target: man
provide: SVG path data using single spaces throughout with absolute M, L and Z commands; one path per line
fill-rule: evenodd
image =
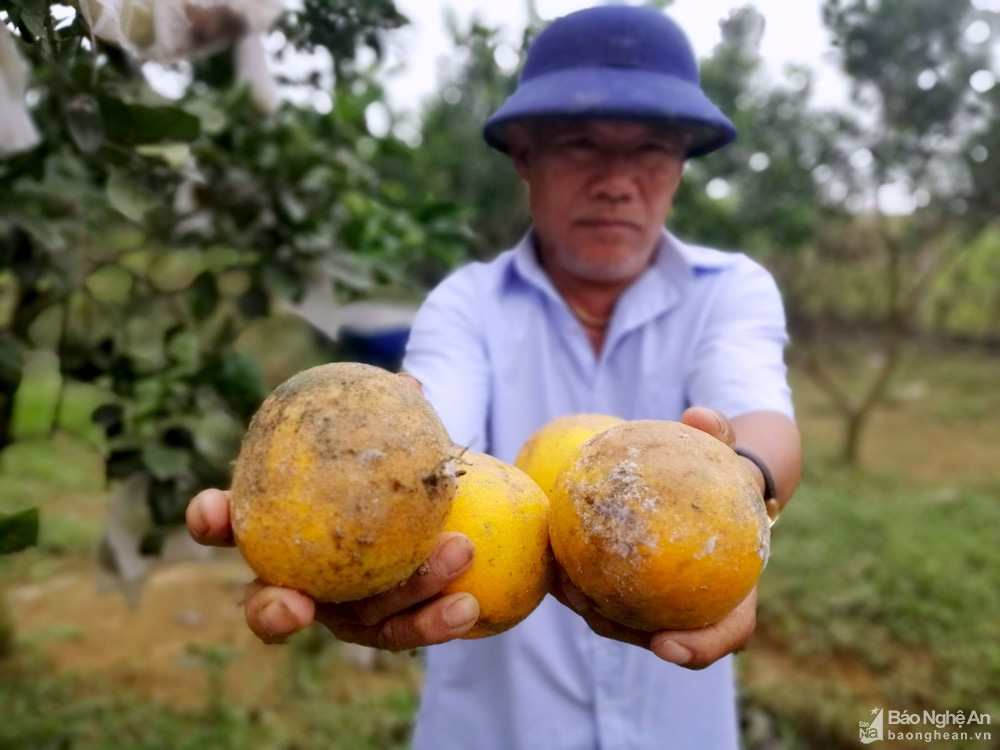
M 486 141 L 508 154 L 528 189 L 534 227 L 516 248 L 456 272 L 431 294 L 415 320 L 404 368 L 418 379 L 456 442 L 512 462 L 523 441 L 547 420 L 566 413 L 601 412 L 628 418 L 680 419 L 747 453 L 746 464 L 777 511 L 788 500 L 800 476 L 800 448 L 781 356 L 786 339 L 781 299 L 768 273 L 744 256 L 688 246 L 663 230 L 686 159 L 723 147 L 736 136 L 733 127 L 700 91 L 693 54 L 682 32 L 665 16 L 648 8 L 605 6 L 572 14 L 552 23 L 533 43 L 518 90 L 485 125 Z M 479 605 L 462 593 L 427 601 L 467 567 L 474 552 L 463 535 L 443 537 L 426 572 L 387 594 L 360 603 L 318 606 L 299 593 L 253 583 L 246 602 L 248 624 L 263 640 L 278 641 L 317 618 L 346 640 L 395 649 L 442 643 L 428 650 L 428 675 L 415 737 L 419 749 L 737 748 L 738 738 L 731 653 L 744 647 L 755 625 L 756 590 L 720 623 L 698 630 L 650 634 L 632 630 L 602 618 L 564 577 L 531 617 L 504 635 L 476 641 L 454 641 L 475 622 Z M 225 494 L 210 490 L 193 501 L 187 518 L 194 538 L 212 544 L 228 540 L 228 506 Z

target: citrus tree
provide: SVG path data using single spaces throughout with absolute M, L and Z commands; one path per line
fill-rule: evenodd
M 1000 87 L 996 87 L 996 55 L 1000 47 L 1000 14 L 977 0 L 889 0 L 876 4 L 858 0 L 825 0 L 823 18 L 833 34 L 842 69 L 851 78 L 854 109 L 839 143 L 843 157 L 834 165 L 834 179 L 847 186 L 864 216 L 843 239 L 855 239 L 853 250 L 874 258 L 876 270 L 867 300 L 877 324 L 878 363 L 868 381 L 853 393 L 831 376 L 828 363 L 814 351 L 809 360 L 810 370 L 845 420 L 843 456 L 850 463 L 858 460 L 861 439 L 873 411 L 883 400 L 901 361 L 904 343 L 916 332 L 919 312 L 935 280 L 962 259 L 977 238 L 996 220 L 1000 198 L 995 179 L 1000 113 Z M 902 220 L 892 214 L 891 195 L 900 190 L 912 199 L 912 211 Z
M 1000 97 L 995 68 L 1000 16 L 982 3 L 946 0 L 827 0 L 822 9 L 843 71 L 851 85 L 852 102 L 836 109 L 819 109 L 812 101 L 810 71 L 790 69 L 779 82 L 764 75 L 758 45 L 765 30 L 763 18 L 751 8 L 740 9 L 723 22 L 723 41 L 702 66 L 704 87 L 737 124 L 741 137 L 727 150 L 689 166 L 672 223 L 688 236 L 727 247 L 749 250 L 766 261 L 779 277 L 795 331 L 796 350 L 844 423 L 841 457 L 850 464 L 859 461 L 862 439 L 874 410 L 883 403 L 901 363 L 905 343 L 915 337 L 930 292 L 937 289 L 937 305 L 943 297 L 939 285 L 996 220 L 1000 196 L 994 179 Z M 845 384 L 838 375 L 838 363 L 848 353 L 838 346 L 838 330 L 848 327 L 872 345 L 875 365 L 864 382 Z
M 474 19 L 464 26 L 452 15 L 448 25 L 454 46 L 460 52 L 451 68 L 445 71 L 436 93 L 425 102 L 421 115 L 421 147 L 407 177 L 409 184 L 418 185 L 430 195 L 465 206 L 475 233 L 474 246 L 479 257 L 487 258 L 515 243 L 528 227 L 527 203 L 520 182 L 507 156 L 488 147 L 483 141 L 482 126 L 489 115 L 497 109 L 514 90 L 519 71 L 510 66 L 503 68 L 496 61 L 503 53 L 516 62 L 519 52 L 505 41 L 499 30 Z M 534 29 L 525 31 L 525 44 Z
M 12 440 L 11 420 L 27 354 L 41 348 L 56 353 L 63 380 L 96 384 L 107 396 L 92 418 L 102 429 L 108 479 L 142 476 L 142 498 L 154 522 L 143 548 L 155 552 L 162 527 L 178 521 L 191 494 L 204 486 L 228 484 L 229 469 L 245 425 L 268 389 L 259 361 L 238 346 L 240 338 L 252 325 L 299 297 L 317 274 L 330 278 L 340 299 L 364 297 L 386 288 L 416 288 L 435 280 L 465 255 L 466 231 L 451 207 L 420 197 L 375 168 L 382 161 L 411 159 L 412 150 L 391 136 L 375 137 L 367 129 L 365 109 L 382 94 L 367 68 L 352 63 L 362 47 L 380 54 L 384 32 L 405 22 L 392 3 L 306 0 L 279 17 L 270 2 L 216 2 L 210 14 L 193 13 L 185 3 L 91 0 L 70 6 L 35 0 L 5 0 L 0 24 L 28 75 L 25 88 L 37 137 L 0 156 L 0 450 Z M 186 30 L 180 39 L 164 37 L 157 23 L 178 7 L 186 11 Z M 303 70 L 273 80 L 267 70 L 264 41 L 288 70 Z M 306 52 L 326 65 L 294 64 Z M 157 92 L 170 82 L 170 96 Z

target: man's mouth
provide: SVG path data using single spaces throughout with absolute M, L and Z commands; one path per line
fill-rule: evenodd
M 622 219 L 604 218 L 585 218 L 576 220 L 576 224 L 590 228 L 631 229 L 636 229 L 638 225 L 633 222 Z

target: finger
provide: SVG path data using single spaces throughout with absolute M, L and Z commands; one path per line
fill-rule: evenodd
M 706 407 L 690 407 L 682 414 L 680 422 L 687 425 L 703 431 L 720 440 L 731 448 L 735 445 L 735 434 L 729 422 L 719 411 Z
M 601 614 L 596 608 L 581 615 L 593 632 L 603 637 L 627 643 L 649 649 L 653 633 L 634 629 L 610 619 Z
M 401 372 L 396 375 L 401 379 L 402 379 L 406 386 L 412 388 L 422 395 L 423 395 L 423 387 L 421 381 L 409 373 Z
M 245 601 L 245 613 L 248 626 L 264 643 L 282 643 L 291 635 L 304 629 L 314 621 L 316 604 L 313 600 L 300 592 L 289 589 L 267 585 L 258 579 L 248 586 Z
M 230 492 L 216 489 L 206 489 L 196 495 L 188 504 L 185 515 L 188 532 L 196 542 L 209 546 L 234 546 L 234 541 L 230 521 Z
M 387 619 L 373 627 L 333 622 L 330 626 L 335 635 L 342 640 L 394 651 L 406 650 L 445 642 L 465 634 L 477 621 L 480 610 L 477 600 L 468 593 L 455 593 L 433 601 L 423 606 L 403 612 Z M 318 618 L 323 621 L 323 609 L 318 612 Z
M 474 557 L 474 548 L 467 536 L 456 532 L 450 532 L 442 535 L 437 547 L 427 562 L 403 584 L 385 593 L 353 603 L 347 616 L 362 625 L 371 626 L 437 594 L 449 583 L 468 569 Z
M 741 650 L 745 647 L 756 625 L 757 592 L 755 588 L 733 611 L 717 623 L 700 629 L 660 632 L 652 639 L 651 648 L 661 659 L 692 669 L 703 669 L 729 653 Z
M 574 585 L 564 571 L 560 570 L 556 577 L 556 582 L 552 588 L 552 593 L 555 598 L 578 613 L 595 633 L 604 637 L 625 642 L 645 648 L 649 648 L 653 633 L 636 630 L 616 622 L 604 616 L 593 602 Z
M 569 577 L 561 567 L 553 578 L 553 582 L 550 591 L 555 598 L 565 606 L 582 615 L 593 608 L 590 600 L 574 585 Z

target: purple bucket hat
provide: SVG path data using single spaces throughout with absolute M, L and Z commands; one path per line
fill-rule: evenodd
M 736 138 L 736 128 L 707 97 L 700 87 L 697 65 L 690 43 L 678 25 L 662 13 L 649 7 L 601 6 L 576 12 L 555 20 L 539 34 L 530 47 L 517 89 L 484 125 L 484 137 L 492 147 L 507 152 L 506 127 L 510 122 L 547 117 L 617 119 L 660 122 L 677 126 L 693 135 L 688 157 L 697 157 L 724 147 Z

